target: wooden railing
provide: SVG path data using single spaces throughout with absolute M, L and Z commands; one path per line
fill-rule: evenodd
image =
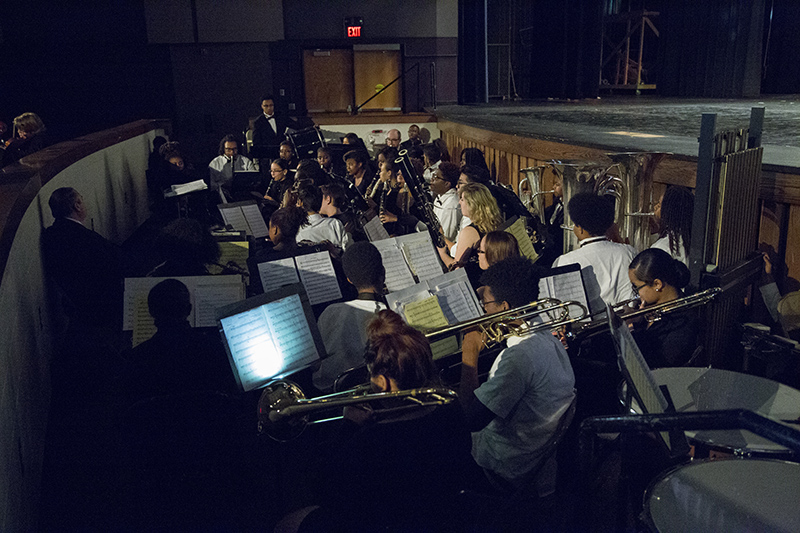
M 494 179 L 500 183 L 511 185 L 516 193 L 521 178 L 520 169 L 543 164 L 551 159 L 576 159 L 612 163 L 604 154 L 612 151 L 541 139 L 493 132 L 441 119 L 438 126 L 453 158 L 458 158 L 462 149 L 469 147 L 479 148 L 483 152 Z M 760 194 L 761 212 L 759 243 L 772 247 L 777 253 L 779 261 L 777 276 L 782 292 L 800 289 L 800 223 L 800 168 L 777 167 L 766 164 L 762 166 Z M 654 173 L 654 195 L 660 196 L 668 185 L 674 184 L 694 188 L 696 175 L 696 158 L 674 155 L 662 161 Z M 548 191 L 552 188 L 554 176 L 549 170 L 544 173 L 543 188 Z M 551 202 L 550 198 L 546 196 L 546 202 Z

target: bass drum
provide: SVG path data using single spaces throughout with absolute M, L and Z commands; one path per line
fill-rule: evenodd
M 697 461 L 662 474 L 648 489 L 645 495 L 644 512 L 649 528 L 660 533 L 698 531 L 735 533 L 748 531 L 797 533 L 800 529 L 800 464 L 766 459 L 726 459 L 711 461 Z

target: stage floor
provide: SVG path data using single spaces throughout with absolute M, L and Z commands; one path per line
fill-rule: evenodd
M 435 111 L 438 118 L 496 132 L 615 151 L 666 151 L 689 158 L 696 158 L 702 113 L 717 113 L 716 131 L 748 127 L 751 107 L 766 107 L 762 138 L 765 166 L 800 168 L 800 95 L 788 95 L 749 100 L 671 99 L 649 96 L 606 96 L 593 100 L 567 101 L 552 100 L 532 101 L 507 101 L 476 105 L 440 106 Z

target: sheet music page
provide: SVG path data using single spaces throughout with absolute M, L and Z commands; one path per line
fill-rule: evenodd
M 273 340 L 266 314 L 261 307 L 229 317 L 223 318 L 221 322 L 232 358 L 244 390 L 248 391 L 254 389 L 270 377 L 280 372 L 282 365 L 282 360 Z
M 150 315 L 147 300 L 149 289 L 147 292 L 143 291 L 134 294 L 134 321 L 132 327 L 133 331 L 132 342 L 133 347 L 151 338 L 156 333 L 157 329 L 154 323 L 154 318 Z
M 420 232 L 397 237 L 396 240 L 401 247 L 413 273 L 415 274 L 420 282 L 434 278 L 442 275 L 444 271 L 437 252 L 433 245 L 432 239 L 429 232 Z
M 423 282 L 400 290 L 392 292 L 386 295 L 386 299 L 389 309 L 399 314 L 404 315 L 403 307 L 410 302 L 421 300 L 428 297 L 432 294 L 429 288 L 429 282 Z
M 381 253 L 383 265 L 386 272 L 386 285 L 389 292 L 397 291 L 415 285 L 415 281 L 402 253 L 398 247 L 395 239 L 391 238 L 372 242 Z
M 293 257 L 281 259 L 257 264 L 264 293 L 283 286 L 299 282 L 300 281 Z
M 448 326 L 448 323 L 440 305 L 438 299 L 434 294 L 424 299 L 407 303 L 404 307 L 404 314 L 409 325 L 416 328 L 426 330 Z
M 229 262 L 233 262 L 236 267 L 248 273 L 247 260 L 249 256 L 249 243 L 246 241 L 223 241 L 218 242 L 221 254 L 219 261 L 219 265 L 207 265 L 207 268 L 212 275 L 217 275 L 224 271 L 223 265 L 227 266 Z
M 521 254 L 526 257 L 534 261 L 539 257 L 534 248 L 531 239 L 528 235 L 526 230 L 525 221 L 523 218 L 517 218 L 505 231 L 512 234 L 517 240 Z
M 364 225 L 364 230 L 370 242 L 382 240 L 391 238 L 384 226 L 379 217 L 375 216 Z
M 251 234 L 257 238 L 263 238 L 268 236 L 268 228 L 260 211 L 256 203 L 253 204 L 240 206 L 243 215 L 246 220 L 249 230 L 249 234 Z
M 223 276 L 200 276 L 194 277 L 194 290 L 190 290 L 194 296 L 193 306 L 194 322 L 194 327 L 216 327 L 216 309 L 243 300 L 245 296 L 243 283 L 240 275 L 225 275 Z
M 540 298 L 551 297 L 562 301 L 576 301 L 584 305 L 588 311 L 589 305 L 582 279 L 581 272 L 576 270 L 576 271 L 553 275 L 541 278 L 539 284 Z
M 304 366 L 318 360 L 319 356 L 299 295 L 292 295 L 266 305 L 266 315 L 273 338 L 274 345 L 281 357 L 281 370 L 287 370 Z
M 451 336 L 430 343 L 432 353 L 432 357 L 434 361 L 452 354 L 459 352 L 459 347 L 458 338 L 455 336 Z
M 220 204 L 218 208 L 226 225 L 231 226 L 237 231 L 244 231 L 248 235 L 252 234 L 244 214 L 240 206 L 234 206 L 230 207 Z
M 475 293 L 464 269 L 458 269 L 430 280 L 431 292 L 436 295 L 449 324 L 453 324 L 481 316 L 483 313 Z
M 295 259 L 301 280 L 312 305 L 342 298 L 340 289 L 332 263 L 329 251 L 320 252 L 298 256 Z

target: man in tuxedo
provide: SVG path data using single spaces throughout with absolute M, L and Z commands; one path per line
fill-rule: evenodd
M 285 140 L 285 133 L 288 126 L 288 121 L 283 117 L 276 115 L 275 108 L 275 99 L 270 95 L 262 97 L 261 104 L 263 114 L 257 118 L 254 123 L 252 140 L 253 144 L 250 153 L 251 156 L 258 159 L 277 159 L 279 156 L 279 147 L 282 141 Z M 260 167 L 264 168 L 264 164 L 260 162 Z
M 59 287 L 67 298 L 67 310 L 75 324 L 82 324 L 86 326 L 115 327 L 121 318 L 122 282 L 118 247 L 84 225 L 88 214 L 83 198 L 75 189 L 66 187 L 55 190 L 50 197 L 49 205 L 55 221 L 51 226 L 44 230 L 42 237 L 42 248 L 46 273 Z

